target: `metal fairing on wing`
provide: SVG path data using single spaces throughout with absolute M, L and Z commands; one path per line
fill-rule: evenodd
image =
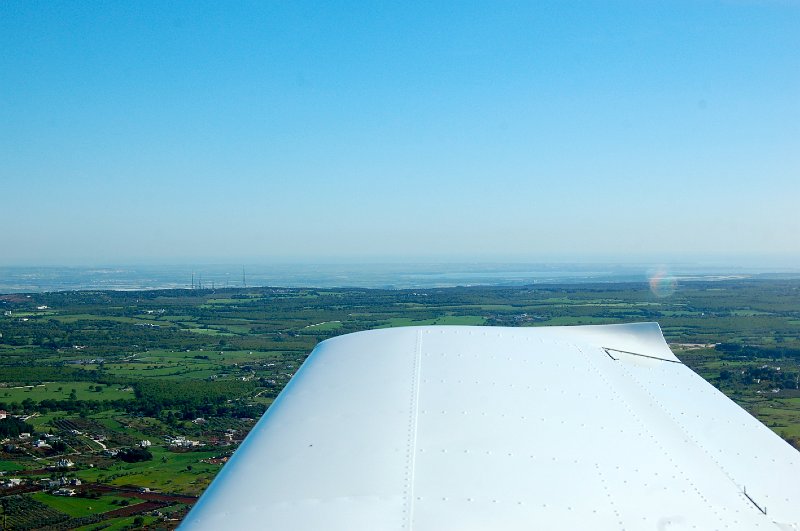
M 800 453 L 680 362 L 668 347 L 656 322 L 619 325 L 523 328 L 434 326 L 385 329 L 344 335 L 320 343 L 181 524 L 184 530 L 250 529 L 439 531 L 444 530 L 707 530 L 800 529 Z

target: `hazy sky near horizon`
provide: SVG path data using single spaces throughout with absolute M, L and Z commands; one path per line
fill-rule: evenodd
M 716 258 L 735 255 L 767 260 L 800 257 L 800 1 L 425 2 L 73 2 L 5 0 L 0 5 L 0 265 L 222 262 L 289 260 L 495 260 Z

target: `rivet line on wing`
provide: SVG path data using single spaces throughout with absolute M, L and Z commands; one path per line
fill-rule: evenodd
M 422 330 L 417 330 L 411 386 L 408 430 L 407 449 L 407 459 L 405 475 L 405 506 L 404 510 L 405 522 L 403 527 L 410 531 L 413 525 L 414 493 L 414 482 L 418 425 L 419 413 L 419 398 L 421 382 L 420 378 L 422 355 Z

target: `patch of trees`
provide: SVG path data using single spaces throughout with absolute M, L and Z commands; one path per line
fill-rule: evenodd
M 0 438 L 17 437 L 22 433 L 31 433 L 35 430 L 32 425 L 14 417 L 7 417 L 0 420 Z
M 134 389 L 137 400 L 134 406 L 146 415 L 156 417 L 163 409 L 173 409 L 193 411 L 202 411 L 207 410 L 211 407 L 217 407 L 250 395 L 257 387 L 256 382 L 245 382 L 238 380 L 227 380 L 210 382 L 199 380 L 143 380 L 134 384 Z
M 58 440 L 51 443 L 52 450 L 57 453 L 61 453 L 67 450 L 67 444 L 62 441 Z
M 262 406 L 248 406 L 239 400 L 245 397 L 251 396 L 259 386 L 258 381 L 244 382 L 237 380 L 227 380 L 212 382 L 197 380 L 150 380 L 134 383 L 136 399 L 92 400 L 62 399 L 46 399 L 36 403 L 29 399 L 23 402 L 0 402 L 0 408 L 17 414 L 35 412 L 46 413 L 50 411 L 58 411 L 84 416 L 102 411 L 120 410 L 133 414 L 155 417 L 163 416 L 167 411 L 175 411 L 180 419 L 193 419 L 199 416 L 245 417 L 257 419 L 263 412 Z M 266 396 L 276 396 L 280 389 L 276 386 L 266 392 Z
M 144 448 L 129 448 L 120 450 L 116 457 L 128 463 L 132 463 L 152 460 L 153 456 L 151 452 Z
M 780 370 L 774 367 L 766 366 L 749 366 L 742 369 L 733 370 L 725 369 L 721 369 L 718 380 L 721 384 L 738 385 L 742 385 L 746 386 L 750 385 L 757 384 L 765 388 L 796 389 L 800 386 L 800 380 L 798 373 L 792 371 Z
M 103 383 L 117 383 L 120 379 L 111 377 L 98 371 L 60 366 L 3 366 L 3 377 L 2 381 L 10 384 L 33 385 L 51 381 L 81 381 Z
M 800 359 L 800 349 L 794 348 L 782 348 L 745 345 L 734 343 L 721 343 L 715 346 L 716 351 L 723 353 L 722 359 L 736 360 L 760 358 L 778 359 L 787 358 Z
M 134 400 L 116 399 L 118 400 L 74 400 L 68 399 L 64 400 L 46 399 L 36 403 L 29 399 L 27 399 L 21 403 L 15 402 L 8 403 L 4 402 L 0 402 L 0 409 L 4 409 L 16 413 L 27 413 L 34 412 L 46 413 L 50 411 L 62 411 L 70 413 L 86 414 L 90 413 L 115 409 L 121 409 L 125 410 L 136 409 L 131 406 Z

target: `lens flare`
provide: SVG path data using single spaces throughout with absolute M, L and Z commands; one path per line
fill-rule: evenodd
M 649 283 L 651 292 L 657 297 L 661 298 L 668 297 L 675 293 L 677 286 L 677 279 L 671 275 L 664 269 L 660 269 L 650 276 Z

